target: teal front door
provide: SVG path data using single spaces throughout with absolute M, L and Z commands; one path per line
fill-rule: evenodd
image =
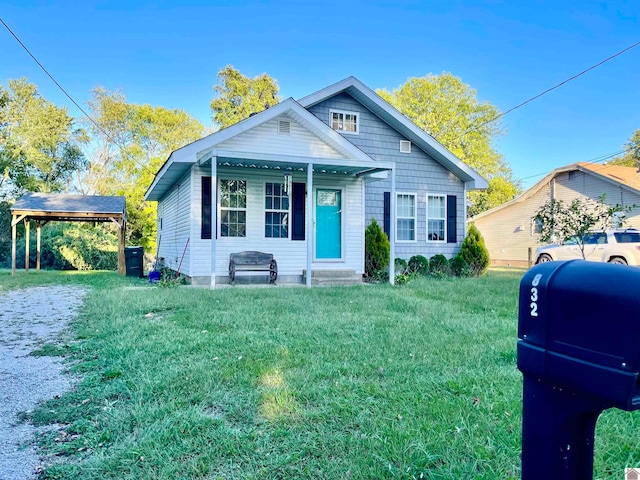
M 316 236 L 315 240 L 316 250 L 316 259 L 337 259 L 341 258 L 341 230 L 342 222 L 341 217 L 342 213 L 341 202 L 341 190 L 333 189 L 322 189 L 318 188 L 316 191 Z

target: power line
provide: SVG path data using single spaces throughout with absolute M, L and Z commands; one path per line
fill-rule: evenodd
M 96 127 L 110 142 L 116 146 L 140 167 L 145 170 L 153 174 L 153 172 L 145 165 L 140 163 L 130 154 L 109 134 L 81 107 L 48 71 L 28 48 L 10 28 L 0 16 L 0 22 L 42 70 L 63 93 L 82 113 L 86 117 L 93 123 Z
M 577 78 L 615 58 L 632 49 L 640 45 L 640 41 L 629 46 L 605 59 L 591 66 L 577 74 L 542 92 L 526 100 L 489 120 L 486 121 L 478 125 L 469 127 L 458 139 L 462 138 L 468 133 L 496 120 L 531 102 L 556 89 Z

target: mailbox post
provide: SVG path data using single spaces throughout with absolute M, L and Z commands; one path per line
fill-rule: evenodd
M 640 268 L 577 260 L 565 262 L 547 262 L 530 269 L 520 283 L 517 363 L 524 376 L 523 397 L 522 480 L 554 479 L 573 480 L 593 479 L 594 424 L 602 411 L 612 407 L 628 410 L 640 409 L 640 388 L 638 381 L 640 365 Z

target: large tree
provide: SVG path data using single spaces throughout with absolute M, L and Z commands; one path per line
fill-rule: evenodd
M 168 109 L 164 107 L 128 103 L 124 94 L 99 87 L 94 90 L 89 105 L 92 117 L 100 127 L 90 124 L 92 138 L 89 167 L 79 173 L 79 184 L 84 193 L 91 194 L 125 195 L 127 199 L 128 231 L 128 242 L 141 245 L 149 251 L 155 249 L 156 219 L 156 204 L 143 201 L 144 193 L 153 180 L 155 174 L 172 151 L 200 138 L 205 134 L 205 128 L 201 123 L 180 109 Z
M 88 139 L 83 131 L 75 127 L 73 118 L 69 116 L 66 108 L 57 107 L 39 94 L 37 86 L 23 78 L 16 80 L 8 80 L 8 87 L 0 86 L 0 197 L 15 197 L 26 191 L 58 192 L 64 189 L 73 172 L 84 167 L 86 161 L 80 147 Z
M 439 75 L 428 74 L 424 77 L 408 79 L 406 83 L 390 92 L 384 89 L 376 91 L 400 111 L 466 163 L 488 179 L 489 185 L 488 190 L 469 192 L 470 204 L 468 215 L 472 216 L 510 200 L 520 192 L 520 185 L 514 180 L 510 167 L 494 146 L 495 139 L 504 134 L 500 121 L 495 119 L 501 113 L 496 107 L 488 102 L 480 102 L 477 98 L 476 91 L 456 76 L 446 72 Z
M 231 65 L 227 65 L 217 73 L 218 84 L 214 86 L 215 96 L 211 101 L 210 106 L 212 111 L 214 123 L 220 128 L 225 128 L 247 118 L 252 114 L 262 111 L 280 102 L 278 94 L 279 90 L 278 82 L 265 73 L 251 79 L 242 74 Z
M 637 129 L 629 140 L 624 146 L 625 151 L 623 155 L 609 162 L 614 165 L 619 165 L 623 166 L 636 167 L 640 168 L 640 129 Z

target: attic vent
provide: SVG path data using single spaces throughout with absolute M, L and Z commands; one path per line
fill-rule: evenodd
M 401 140 L 400 143 L 400 152 L 403 153 L 411 153 L 411 142 L 406 140 Z
M 283 134 L 290 134 L 291 128 L 291 122 L 289 121 L 283 120 L 279 120 L 278 123 L 278 133 Z

